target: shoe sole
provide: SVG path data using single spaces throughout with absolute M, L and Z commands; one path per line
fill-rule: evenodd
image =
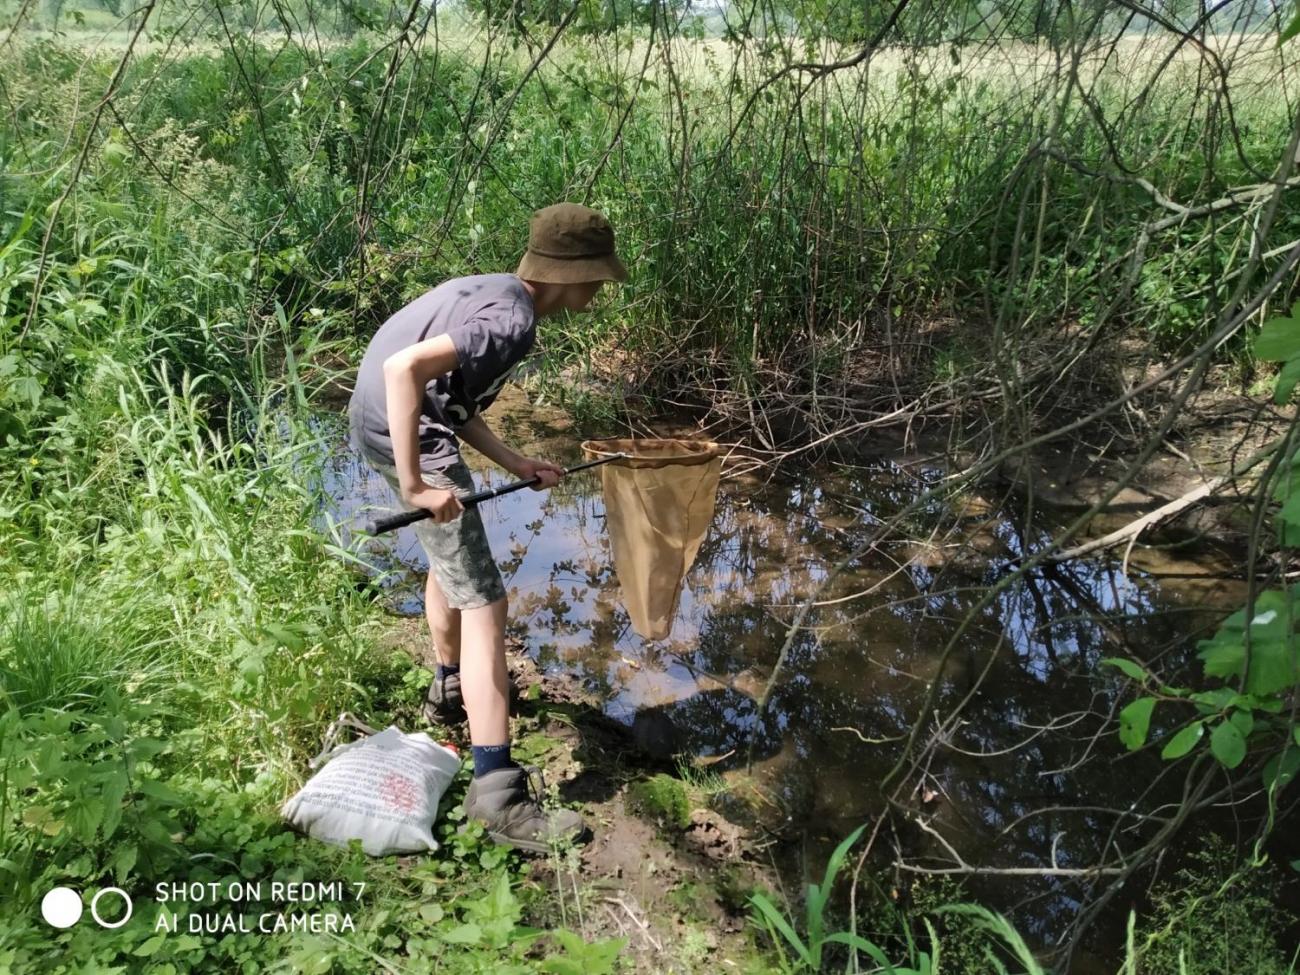
M 429 707 L 422 708 L 422 715 L 428 723 L 433 724 L 454 725 L 458 725 L 467 721 L 467 715 L 462 709 L 459 713 L 445 714 L 441 714 Z

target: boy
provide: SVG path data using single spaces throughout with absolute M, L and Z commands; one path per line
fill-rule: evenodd
M 507 597 L 477 509 L 464 510 L 458 498 L 475 490 L 469 472 L 460 459 L 458 441 L 464 441 L 517 478 L 539 477 L 535 490 L 553 487 L 564 473 L 561 466 L 515 453 L 490 431 L 480 415 L 534 344 L 536 319 L 564 310 L 584 311 L 605 280 L 624 281 L 628 273 L 614 251 L 613 230 L 600 212 L 564 202 L 534 212 L 527 247 L 516 274 L 486 274 L 448 280 L 396 312 L 377 330 L 363 358 L 349 408 L 352 443 L 395 489 L 404 508 L 425 508 L 432 514 L 414 526 L 431 565 L 425 591 L 426 615 L 437 661 L 437 675 L 427 694 L 426 717 L 446 723 L 468 718 L 475 771 L 465 804 L 467 817 L 483 822 L 494 841 L 544 853 L 552 841 L 586 833 L 581 816 L 568 809 L 549 815 L 541 808 L 541 789 L 510 756 L 507 672 L 504 649 Z

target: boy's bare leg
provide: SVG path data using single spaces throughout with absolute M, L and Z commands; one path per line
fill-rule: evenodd
M 509 743 L 509 725 L 508 674 L 505 655 L 505 630 L 507 614 L 507 598 L 477 608 L 460 610 L 461 643 L 460 670 L 462 692 L 469 721 L 471 742 L 476 745 L 500 745 Z
M 437 661 L 444 666 L 457 666 L 460 661 L 461 635 L 461 611 L 448 606 L 446 599 L 433 573 L 427 573 L 425 593 L 426 617 Z

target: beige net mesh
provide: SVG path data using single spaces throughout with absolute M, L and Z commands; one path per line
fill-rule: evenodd
M 712 521 L 721 466 L 720 447 L 713 442 L 664 439 L 613 439 L 583 442 L 582 447 L 587 458 L 596 459 L 623 452 L 630 457 L 601 466 L 607 523 L 615 568 L 633 629 L 645 639 L 659 640 L 668 637 L 677 609 L 683 580 Z

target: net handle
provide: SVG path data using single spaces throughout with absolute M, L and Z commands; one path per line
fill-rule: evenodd
M 396 529 L 430 517 L 431 513 L 427 509 L 418 508 L 411 511 L 374 520 L 366 528 L 367 535 L 376 535 Z M 458 499 L 464 508 L 474 507 L 480 503 L 539 483 L 540 477 L 535 475 L 530 478 L 507 484 L 497 488 L 484 490 Z M 628 455 L 623 453 L 615 453 L 604 457 L 566 468 L 564 474 L 571 474 L 598 465 L 622 459 L 628 459 Z

